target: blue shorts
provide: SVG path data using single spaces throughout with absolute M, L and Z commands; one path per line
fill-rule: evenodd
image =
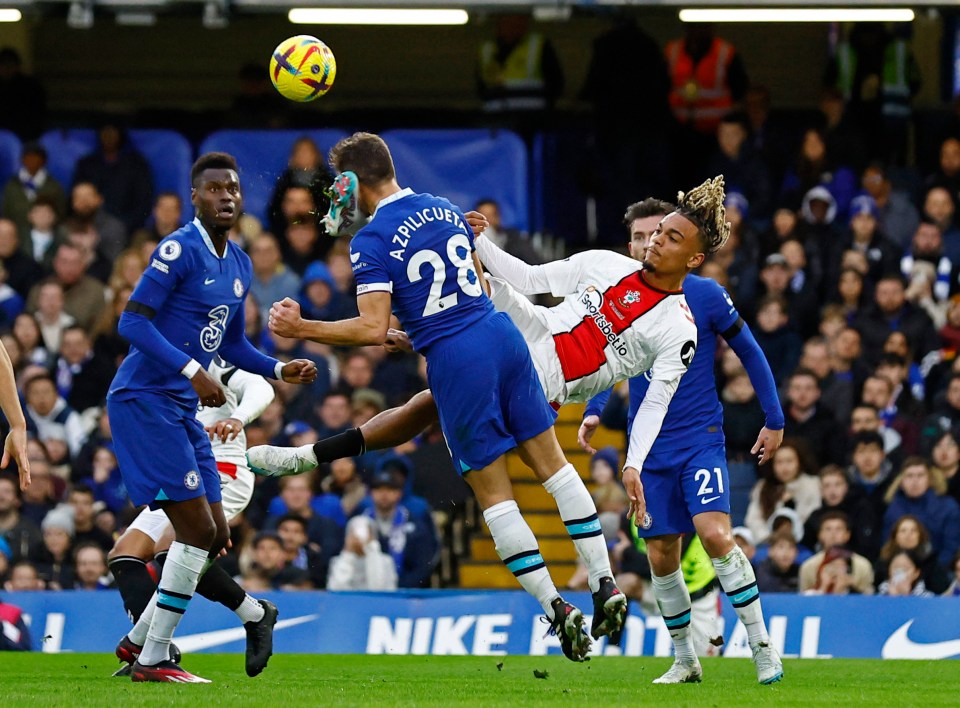
M 472 469 L 482 469 L 519 444 L 538 435 L 553 426 L 557 415 L 546 400 L 525 341 L 507 314 L 497 313 L 452 336 L 436 341 L 426 351 L 428 383 L 436 403 L 441 426 L 456 467 L 461 474 Z
M 726 461 L 725 446 L 722 441 L 701 446 L 651 455 L 645 461 L 641 476 L 648 513 L 652 516 L 653 523 L 650 529 L 637 529 L 641 538 L 695 532 L 692 517 L 704 512 L 715 511 L 730 514 L 729 478 Z
M 134 506 L 149 505 L 155 509 L 160 501 L 184 501 L 205 496 L 210 503 L 221 502 L 220 480 L 208 435 L 197 418 L 195 410 L 186 409 L 161 396 L 139 394 L 134 398 L 107 397 L 107 407 L 116 455 L 124 483 Z

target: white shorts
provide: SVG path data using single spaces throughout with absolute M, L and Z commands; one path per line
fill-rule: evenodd
M 246 509 L 252 497 L 254 486 L 254 475 L 247 467 L 237 465 L 236 470 L 236 479 L 220 472 L 221 484 L 222 506 L 227 522 L 231 521 Z M 171 524 L 163 510 L 152 510 L 148 509 L 143 510 L 134 520 L 128 528 L 138 531 L 147 535 L 157 544 Z

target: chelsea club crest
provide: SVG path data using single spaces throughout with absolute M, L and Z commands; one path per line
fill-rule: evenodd
M 244 290 L 243 285 L 240 279 L 236 278 L 233 284 L 233 290 L 235 294 L 238 298 L 242 297 Z
M 192 470 L 185 474 L 184 481 L 184 485 L 187 489 L 192 491 L 198 489 L 200 481 L 199 476 L 197 472 Z

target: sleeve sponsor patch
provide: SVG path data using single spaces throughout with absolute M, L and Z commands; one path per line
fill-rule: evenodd
M 151 267 L 156 269 L 161 272 L 165 274 L 169 274 L 169 266 L 158 259 L 154 258 L 151 262 Z
M 692 362 L 696 351 L 696 344 L 694 340 L 689 340 L 681 347 L 680 357 L 684 366 L 688 368 Z

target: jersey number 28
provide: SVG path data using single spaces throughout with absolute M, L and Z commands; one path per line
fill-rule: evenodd
M 433 280 L 423 312 L 425 318 L 453 307 L 458 303 L 458 295 L 455 291 L 443 297 L 442 293 L 447 271 L 447 265 L 441 255 L 432 250 L 422 250 L 415 253 L 408 262 L 407 276 L 411 284 L 420 281 L 423 277 L 421 270 L 423 265 L 428 264 L 433 268 Z M 465 234 L 454 234 L 446 243 L 446 259 L 457 269 L 457 282 L 461 291 L 469 297 L 479 297 L 483 291 L 471 255 L 470 244 Z M 466 254 L 461 256 L 461 249 Z

